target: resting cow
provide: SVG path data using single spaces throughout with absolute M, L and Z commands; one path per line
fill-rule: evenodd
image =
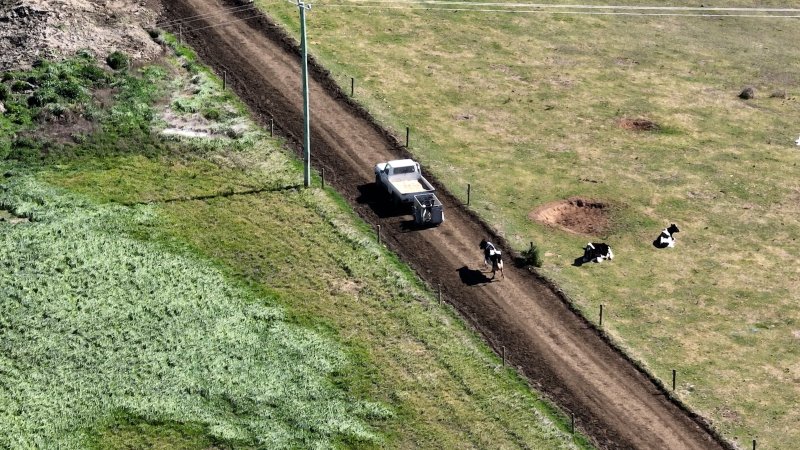
M 611 260 L 614 256 L 610 246 L 604 243 L 588 243 L 584 250 L 583 262 L 593 262 L 597 263 L 601 262 L 606 259 Z
M 670 248 L 674 247 L 675 243 L 675 239 L 674 234 L 680 231 L 675 224 L 671 224 L 669 227 L 661 231 L 660 235 L 654 240 L 653 245 L 658 248 Z

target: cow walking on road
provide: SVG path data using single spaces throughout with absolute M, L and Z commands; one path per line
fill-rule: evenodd
M 491 265 L 492 269 L 492 279 L 494 279 L 497 271 L 499 270 L 503 279 L 504 277 L 502 255 L 500 251 L 490 242 L 484 239 L 480 242 L 479 247 L 484 253 L 484 267 Z

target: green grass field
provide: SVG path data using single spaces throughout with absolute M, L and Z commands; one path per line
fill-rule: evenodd
M 629 353 L 669 386 L 672 368 L 677 370 L 677 397 L 707 418 L 729 439 L 747 444 L 754 438 L 767 448 L 791 448 L 800 438 L 800 314 L 800 275 L 793 260 L 800 252 L 800 186 L 796 180 L 800 151 L 794 144 L 800 131 L 800 48 L 793 44 L 800 33 L 800 22 L 794 19 L 593 16 L 464 12 L 363 7 L 347 2 L 320 1 L 307 18 L 310 50 L 349 93 L 350 76 L 356 79 L 356 97 L 383 123 L 399 132 L 410 125 L 412 153 L 455 193 L 465 199 L 467 182 L 472 184 L 472 206 L 521 251 L 533 240 L 545 254 L 541 273 L 559 283 L 590 320 L 597 320 L 599 305 L 605 306 L 604 327 Z M 546 203 L 577 196 L 610 202 L 612 230 L 602 236 L 580 236 L 530 221 L 528 213 Z M 609 242 L 617 255 L 613 263 L 577 268 L 572 263 L 588 240 Z M 292 5 L 259 3 L 296 35 L 298 13 Z M 681 228 L 676 249 L 658 251 L 649 244 L 672 221 Z M 658 132 L 636 132 L 620 128 L 618 121 L 622 119 L 648 118 L 660 126 Z M 755 87 L 756 99 L 745 101 L 736 97 L 745 86 Z M 724 6 L 752 6 L 752 2 L 729 2 Z
M 236 100 L 220 90 L 220 83 L 181 48 L 181 55 L 137 70 L 109 73 L 85 57 L 5 75 L 5 86 L 23 78 L 32 84 L 4 98 L 14 115 L 0 116 L 0 142 L 10 142 L 0 156 L 0 218 L 0 286 L 0 442 L 12 448 L 413 448 L 590 448 L 583 437 L 570 434 L 562 416 L 498 359 L 449 307 L 440 305 L 409 269 L 374 241 L 374 235 L 332 191 L 295 189 L 302 178 L 298 161 L 253 126 Z M 170 114 L 208 126 L 198 115 L 210 120 L 213 138 L 189 139 L 159 136 Z M 26 99 L 67 79 L 81 95 L 72 100 L 54 95 L 40 105 Z M 234 140 L 225 136 L 238 124 L 249 129 Z M 61 112 L 56 120 L 48 113 L 58 104 Z M 77 74 L 97 74 L 98 82 Z M 30 222 L 8 220 L 26 216 Z

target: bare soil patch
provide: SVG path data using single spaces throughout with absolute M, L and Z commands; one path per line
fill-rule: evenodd
M 658 132 L 661 128 L 658 124 L 648 119 L 642 118 L 622 118 L 617 121 L 618 126 L 624 129 L 634 131 Z
M 16 225 L 16 224 L 29 222 L 29 218 L 18 216 L 9 211 L 5 209 L 0 208 L 0 225 L 7 223 L 12 225 Z
M 529 213 L 529 218 L 533 220 L 550 226 L 554 226 L 569 232 L 588 235 L 602 235 L 607 233 L 610 229 L 609 211 L 610 207 L 608 203 L 576 197 L 570 199 L 553 202 L 543 205 Z

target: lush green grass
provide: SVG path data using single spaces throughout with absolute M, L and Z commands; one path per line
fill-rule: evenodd
M 3 263 L 2 342 L 2 410 L 0 439 L 13 447 L 48 445 L 67 448 L 86 445 L 93 430 L 103 425 L 105 418 L 119 411 L 147 422 L 201 423 L 210 438 L 235 445 L 267 445 L 283 448 L 325 446 L 336 440 L 379 442 L 378 436 L 363 420 L 389 417 L 386 407 L 346 395 L 332 382 L 331 375 L 348 370 L 349 362 L 336 342 L 287 319 L 273 294 L 240 286 L 201 258 L 127 236 L 159 226 L 152 207 L 133 208 L 98 206 L 59 193 L 22 175 L 5 185 L 0 202 L 19 214 L 35 220 L 27 225 L 5 225 L 0 251 Z
M 793 143 L 798 135 L 800 50 L 793 42 L 800 30 L 797 20 L 777 19 L 565 16 L 545 14 L 482 13 L 329 7 L 322 1 L 308 17 L 310 49 L 349 91 L 349 77 L 356 77 L 357 96 L 379 120 L 396 131 L 411 126 L 413 153 L 457 194 L 465 198 L 467 182 L 472 184 L 471 205 L 522 251 L 533 240 L 545 254 L 542 273 L 562 286 L 592 321 L 600 304 L 606 305 L 604 326 L 632 355 L 668 384 L 673 368 L 678 370 L 678 397 L 712 421 L 729 438 L 747 442 L 754 437 L 770 448 L 787 448 L 800 439 L 800 349 L 800 279 L 792 260 L 800 253 L 799 188 L 795 180 L 800 155 Z M 602 199 L 612 203 L 612 231 L 600 237 L 577 236 L 530 221 L 527 214 L 541 204 L 574 196 Z M 618 257 L 612 263 L 578 268 L 570 265 L 588 240 L 609 241 Z M 658 252 L 649 244 L 670 221 L 681 226 L 677 248 Z M 660 124 L 661 132 L 637 133 L 619 128 L 618 119 L 643 117 Z M 289 5 L 259 3 L 291 30 L 297 30 L 296 8 Z M 736 96 L 747 84 L 756 87 L 756 99 L 743 102 Z M 770 98 L 771 92 L 785 90 L 789 98 Z M 731 1 L 724 6 L 750 5 Z
M 584 438 L 568 434 L 562 417 L 507 368 L 449 308 L 440 306 L 410 271 L 375 242 L 371 231 L 330 191 L 292 189 L 301 175 L 297 161 L 279 149 L 281 144 L 256 132 L 239 139 L 166 139 L 152 133 L 132 133 L 110 125 L 99 133 L 115 133 L 123 152 L 85 147 L 92 137 L 66 145 L 57 159 L 30 151 L 31 158 L 2 163 L 1 208 L 34 220 L 16 225 L 0 222 L 0 255 L 4 265 L 0 309 L 3 356 L 0 369 L 0 439 L 13 445 L 106 448 L 325 448 L 330 447 L 431 448 L 587 448 Z M 168 74 L 153 81 L 154 88 L 168 94 L 193 83 L 188 79 L 204 72 L 201 83 L 220 109 L 241 112 L 240 106 L 219 92 L 219 82 L 202 68 L 183 73 L 180 62 L 168 61 L 131 78 L 157 72 Z M 164 127 L 155 113 L 149 123 L 142 115 L 158 112 L 152 102 L 163 102 L 163 97 L 146 101 L 131 116 L 156 130 Z M 156 152 L 137 153 L 129 144 L 146 135 Z M 116 98 L 114 108 L 146 99 L 138 93 L 131 99 Z

